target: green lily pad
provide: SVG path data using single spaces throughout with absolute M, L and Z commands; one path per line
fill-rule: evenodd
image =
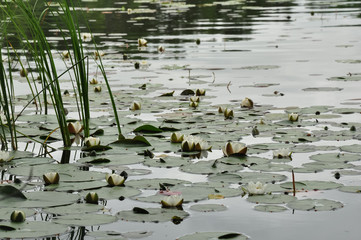
M 57 216 L 51 220 L 55 223 L 73 226 L 96 226 L 110 223 L 114 222 L 118 220 L 115 216 L 103 214 L 88 213 L 86 214 L 81 214 L 65 215 Z
M 304 199 L 300 200 L 296 200 L 288 203 L 287 206 L 295 210 L 310 211 L 329 211 L 338 209 L 343 207 L 343 204 L 341 202 L 325 199 Z
M 91 231 L 93 232 L 88 232 L 87 231 L 86 236 L 89 237 L 99 240 L 124 240 L 129 239 L 125 236 L 122 235 L 124 234 L 114 231 Z M 144 238 L 145 237 L 149 235 L 144 234 Z
M 59 215 L 79 214 L 89 213 L 93 212 L 97 212 L 100 210 L 104 209 L 104 206 L 95 204 L 82 204 L 76 203 L 71 205 L 56 207 L 48 208 L 44 208 L 43 211 L 44 212 Z
M 195 204 L 190 207 L 190 210 L 201 212 L 214 212 L 223 211 L 227 210 L 227 207 L 221 204 Z
M 189 216 L 190 215 L 186 212 L 182 210 L 166 208 L 162 208 L 158 207 L 160 208 L 145 208 L 145 210 L 149 213 L 147 214 L 141 214 L 137 213 L 132 210 L 122 211 L 119 212 L 115 215 L 121 220 L 127 221 L 144 222 L 154 222 L 154 223 L 171 221 L 173 217 L 177 216 L 183 219 Z
M 361 153 L 361 145 L 359 144 L 354 144 L 352 145 L 342 146 L 340 147 L 341 151 L 344 151 L 354 153 Z M 361 160 L 361 156 L 359 156 L 359 160 Z
M 273 172 L 286 171 L 290 171 L 292 168 L 292 166 L 287 164 L 282 164 L 276 163 L 278 164 L 269 163 L 268 164 L 264 164 L 254 165 L 250 166 L 250 169 L 255 170 L 263 171 L 268 172 Z
M 22 199 L 26 199 L 26 197 L 19 189 L 15 187 L 10 185 L 6 185 L 2 186 L 0 184 L 0 200 L 7 198 L 13 198 Z
M 143 164 L 147 166 L 154 167 L 161 167 L 165 168 L 178 167 L 182 166 L 186 164 L 189 164 L 189 158 L 173 157 L 164 157 L 166 158 L 154 159 L 156 158 L 150 159 L 146 159 L 144 163 Z
M 125 187 L 115 186 L 113 187 L 104 187 L 100 189 L 97 189 L 93 192 L 95 192 L 98 194 L 99 198 L 109 200 L 114 199 L 118 199 L 121 197 L 127 198 L 128 197 L 132 197 L 140 194 L 142 192 L 141 191 L 132 187 L 124 186 Z M 84 198 L 88 192 L 88 191 L 80 193 Z M 125 182 L 126 186 L 128 182 Z
M 357 161 L 361 160 L 361 156 L 353 154 L 343 153 L 320 153 L 322 154 L 318 154 L 310 156 L 310 159 L 317 161 L 326 162 L 345 163 L 353 161 Z
M 15 210 L 19 210 L 24 212 L 26 217 L 30 217 L 38 213 L 33 209 L 23 208 L 14 208 L 8 207 L 10 208 L 0 208 L 0 220 L 4 220 L 5 221 L 10 220 L 11 213 Z M 1 229 L 0 231 L 1 233 Z
M 195 233 L 183 236 L 179 238 L 176 239 L 181 240 L 195 240 L 193 239 L 201 240 L 220 239 L 224 239 L 241 240 L 245 240 L 249 239 L 248 237 L 240 233 L 228 232 L 198 232 L 196 233 Z
M 243 169 L 243 165 L 235 165 L 225 164 L 221 162 L 220 163 L 218 159 L 214 161 L 200 161 L 195 163 L 191 163 L 184 165 L 179 168 L 182 171 L 190 173 L 199 174 L 207 174 L 223 172 L 232 172 L 239 171 Z
M 89 181 L 83 182 L 76 181 L 74 182 L 60 182 L 57 184 L 53 184 L 45 186 L 44 190 L 49 191 L 71 192 L 100 188 L 108 185 L 107 182 L 103 181 Z
M 146 124 L 148 125 L 143 125 L 133 130 L 133 132 L 148 133 L 158 133 L 163 132 L 162 130 L 152 125 Z
M 343 192 L 356 193 L 361 193 L 361 186 L 343 186 L 338 189 Z
M 256 205 L 254 208 L 255 210 L 263 212 L 271 212 L 269 213 L 278 212 L 282 212 L 288 210 L 286 207 L 275 205 Z
M 265 195 L 253 195 L 248 197 L 247 200 L 248 201 L 250 202 L 260 204 L 258 203 L 267 204 L 282 204 L 290 202 L 295 200 L 297 199 L 293 196 L 284 194 L 267 194 Z
M 136 136 L 132 139 L 121 139 L 115 142 L 111 143 L 111 145 L 113 145 L 125 147 L 132 147 L 147 146 L 151 146 L 147 139 L 146 139 L 142 136 Z
M 106 155 L 90 156 L 78 159 L 77 163 L 93 164 L 91 165 L 102 166 L 106 166 L 123 165 L 127 165 L 140 163 L 145 161 L 144 156 L 137 155 L 133 154 L 104 154 Z
M 191 182 L 183 180 L 167 178 L 156 178 L 152 179 L 148 179 L 132 180 L 127 181 L 126 184 L 128 186 L 141 189 L 155 190 L 159 189 L 159 184 L 165 184 L 169 186 L 172 186 L 180 184 L 191 184 Z
M 13 239 L 36 238 L 40 238 L 54 235 L 58 235 L 64 233 L 68 230 L 68 226 L 64 225 L 57 224 L 50 222 L 30 221 L 26 221 L 21 223 L 3 222 L 0 223 L 0 239 Z M 17 229 L 13 231 L 4 231 L 4 226 Z
M 296 190 L 309 190 L 307 191 L 314 190 L 321 190 L 336 189 L 344 185 L 337 183 L 333 182 L 321 181 L 302 181 L 300 182 L 296 182 L 295 187 L 296 185 Z M 293 185 L 292 182 L 288 182 L 280 184 L 281 186 L 282 187 L 286 189 L 293 189 Z

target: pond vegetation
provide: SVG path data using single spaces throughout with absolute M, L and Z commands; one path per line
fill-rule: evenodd
M 355 212 L 360 211 L 361 173 L 361 127 L 359 87 L 360 41 L 360 1 L 334 1 L 330 2 L 285 0 L 253 1 L 166 1 L 140 0 L 123 2 L 109 1 L 54 1 L 50 2 L 13 0 L 1 4 L 0 125 L 1 150 L 0 155 L 0 238 L 121 239 L 305 239 L 298 231 L 308 232 L 310 239 L 325 237 L 332 239 L 357 239 L 360 233 Z

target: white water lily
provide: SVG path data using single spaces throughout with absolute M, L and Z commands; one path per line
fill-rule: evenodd
M 94 92 L 101 92 L 102 90 L 101 86 L 95 86 L 94 88 Z
M 220 106 L 219 108 L 218 106 L 218 113 L 224 113 L 224 112 L 226 108 Z
M 83 129 L 83 128 L 82 124 L 78 121 L 74 122 L 74 123 L 72 122 L 68 123 L 68 127 L 69 133 L 74 134 L 79 134 Z
M 0 163 L 4 162 L 8 162 L 13 158 L 10 158 L 10 156 L 9 152 L 4 151 L 0 151 Z
M 171 138 L 171 142 L 174 143 L 181 143 L 184 139 L 184 135 L 178 132 L 174 132 L 173 134 L 172 132 Z
M 190 96 L 190 101 L 193 102 L 200 102 L 200 100 L 199 96 L 192 96 L 191 98 Z
M 98 202 L 99 198 L 97 193 L 95 192 L 90 192 L 86 195 L 85 199 L 86 203 L 94 204 L 98 204 Z
M 273 157 L 276 158 L 291 158 L 292 152 L 289 148 L 280 148 L 282 149 L 274 150 L 273 153 Z
M 213 146 L 209 146 L 208 142 L 197 136 L 187 135 L 189 136 L 184 136 L 183 139 L 184 139 L 181 146 L 183 152 L 200 151 L 210 151 L 212 147 Z
M 260 182 L 259 181 L 255 183 L 251 181 L 251 182 L 248 183 L 247 189 L 246 189 L 250 196 L 251 195 L 261 195 L 265 194 L 266 190 L 267 184 L 263 184 Z
M 60 179 L 60 177 L 58 173 L 56 172 L 49 172 L 43 175 L 43 180 L 44 180 L 46 185 L 53 184 L 58 184 L 58 183 Z
M 69 51 L 67 50 L 66 50 L 61 53 L 63 54 L 61 54 L 64 59 L 69 59 L 70 55 Z
M 165 50 L 166 49 L 162 46 L 159 46 L 158 48 L 158 52 L 163 53 Z
M 250 99 L 246 97 L 246 98 L 242 100 L 241 105 L 242 108 L 253 108 L 253 101 Z
M 225 147 L 222 148 L 222 150 L 225 156 L 240 155 L 246 155 L 247 149 L 246 145 L 242 143 L 236 142 L 227 142 L 225 146 Z
M 189 104 L 190 107 L 194 107 L 194 108 L 198 107 L 199 103 L 197 102 L 192 102 L 192 100 Z
M 117 174 L 106 174 L 106 179 L 107 183 L 111 186 L 122 186 L 125 181 L 125 178 L 124 177 Z
M 90 81 L 88 82 L 92 85 L 98 84 L 98 80 L 94 78 Z
M 105 56 L 105 52 L 101 51 L 96 51 L 95 50 L 94 55 L 97 60 L 99 56 L 100 57 Z
M 165 207 L 177 207 L 181 206 L 183 202 L 183 199 L 182 195 L 172 195 L 168 196 L 165 196 L 161 201 L 162 206 Z
M 225 108 L 223 113 L 224 113 L 225 120 L 226 119 L 233 119 L 234 118 L 234 114 L 232 109 Z
M 196 96 L 204 96 L 206 92 L 204 89 L 197 89 L 196 92 Z
M 209 145 L 207 141 L 201 140 L 203 141 L 199 141 L 195 143 L 195 150 L 198 151 L 211 151 L 212 146 Z
M 141 39 L 138 39 L 138 46 L 141 47 L 147 46 L 147 40 L 143 38 L 139 38 Z
M 130 110 L 135 111 L 136 110 L 140 110 L 141 108 L 141 103 L 136 101 L 134 101 L 131 106 L 130 109 Z
M 190 139 L 182 141 L 181 148 L 183 152 L 190 152 L 194 151 L 195 147 L 195 143 L 191 140 Z
M 88 137 L 84 139 L 84 143 L 87 147 L 91 147 L 100 145 L 100 138 L 92 137 Z
M 19 210 L 14 210 L 11 214 L 10 218 L 11 222 L 24 222 L 26 220 L 26 216 L 24 212 Z
M 82 41 L 86 42 L 90 42 L 92 39 L 92 35 L 89 33 L 81 33 L 81 36 L 80 34 Z
M 291 113 L 289 114 L 288 115 L 288 120 L 291 121 L 298 121 L 299 115 L 296 113 Z

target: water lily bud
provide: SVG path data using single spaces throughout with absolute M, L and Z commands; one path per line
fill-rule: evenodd
M 140 67 L 140 63 L 139 62 L 135 62 L 134 65 L 135 69 L 139 69 Z
M 10 218 L 11 222 L 24 222 L 26 219 L 25 213 L 22 211 L 18 210 L 14 210 L 11 214 Z
M 141 103 L 136 101 L 134 101 L 131 106 L 130 109 L 130 110 L 135 111 L 136 110 L 140 110 L 141 108 Z
M 105 52 L 101 51 L 96 51 L 95 50 L 94 55 L 96 59 L 99 57 L 105 56 Z
M 273 153 L 273 157 L 276 158 L 291 158 L 292 152 L 289 148 L 280 148 L 282 149 L 274 150 Z
M 66 50 L 62 52 L 62 56 L 64 59 L 68 59 L 70 56 L 70 54 L 68 50 Z
M 106 179 L 107 183 L 111 186 L 122 186 L 125 181 L 125 178 L 122 176 L 115 174 L 106 174 Z
M 4 151 L 0 151 L 0 163 L 7 162 L 11 160 L 9 152 Z
M 224 115 L 225 119 L 233 119 L 234 117 L 234 115 L 233 110 L 226 108 L 224 110 Z
M 20 71 L 20 76 L 22 77 L 26 77 L 28 75 L 28 71 L 24 68 L 23 67 Z
M 181 145 L 181 148 L 183 152 L 190 152 L 194 151 L 195 145 L 195 143 L 191 140 L 184 140 Z
M 94 92 L 101 92 L 102 90 L 101 86 L 98 86 L 94 87 Z
M 218 107 L 218 113 L 224 113 L 225 108 L 223 107 Z
M 193 102 L 200 102 L 200 98 L 197 96 L 192 96 L 191 98 L 190 96 L 190 101 Z
M 91 147 L 95 146 L 100 145 L 100 138 L 90 137 L 86 138 L 85 137 L 84 143 L 87 147 Z
M 45 181 L 45 185 L 56 184 L 60 183 L 59 182 L 60 177 L 58 173 L 56 172 L 50 172 L 43 175 L 43 180 Z
M 158 48 L 158 52 L 163 53 L 165 50 L 163 46 L 159 46 Z
M 287 115 L 289 116 L 288 117 L 289 121 L 298 121 L 299 115 L 296 113 L 291 113 Z
M 141 39 L 138 39 L 138 46 L 141 47 L 147 46 L 147 40 L 143 38 L 139 38 Z
M 253 108 L 253 101 L 250 99 L 246 97 L 246 98 L 242 100 L 241 105 L 242 108 Z
M 183 199 L 182 195 L 172 195 L 168 196 L 165 196 L 161 201 L 162 206 L 165 207 L 177 207 L 181 206 L 183 202 Z
M 203 89 L 197 89 L 196 92 L 196 96 L 204 96 L 206 91 Z
M 93 78 L 89 83 L 92 85 L 98 84 L 98 83 L 97 79 Z
M 195 143 L 195 147 L 194 147 L 196 151 L 211 151 L 212 146 L 209 146 L 208 142 L 202 140 L 200 141 L 199 141 Z
M 79 134 L 83 129 L 83 128 L 82 124 L 78 121 L 74 122 L 74 123 L 72 122 L 68 123 L 68 129 L 69 133 L 74 134 Z
M 172 132 L 171 138 L 171 142 L 174 143 L 181 143 L 184 139 L 184 135 L 180 133 L 176 132 L 174 132 L 173 134 Z
M 248 183 L 247 190 L 250 196 L 251 195 L 261 195 L 265 194 L 265 189 L 266 191 L 267 184 L 262 184 L 262 183 L 258 181 L 259 182 L 255 183 L 251 181 L 251 182 Z
M 199 103 L 198 105 L 198 102 L 190 102 L 189 105 L 190 107 L 194 107 L 194 108 L 198 107 Z
M 201 40 L 200 39 L 196 39 L 196 43 L 198 46 L 201 42 Z
M 86 203 L 94 204 L 98 204 L 98 202 L 99 198 L 97 193 L 95 192 L 90 192 L 86 195 L 85 199 Z
M 225 156 L 239 155 L 240 156 L 246 155 L 247 149 L 246 145 L 242 143 L 236 142 L 227 142 L 225 146 L 225 147 L 222 148 L 222 150 Z

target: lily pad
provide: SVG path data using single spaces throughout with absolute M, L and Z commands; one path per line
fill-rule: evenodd
M 361 186 L 343 186 L 338 189 L 343 192 L 356 193 L 361 193 Z
M 241 240 L 245 240 L 249 239 L 248 237 L 240 233 L 228 232 L 198 232 L 196 233 L 195 233 L 183 236 L 179 238 L 176 239 L 181 240 L 195 240 L 193 239 L 201 240 L 220 239 L 224 239 Z
M 354 153 L 361 153 L 361 145 L 359 144 L 354 144 L 352 145 L 341 146 L 340 148 L 342 152 L 343 151 Z M 361 156 L 359 156 L 359 160 L 361 160 Z
M 282 204 L 290 202 L 295 200 L 297 199 L 293 196 L 284 194 L 267 194 L 265 195 L 253 195 L 248 197 L 247 200 L 248 201 L 250 202 L 260 204 L 258 203 L 267 204 Z
M 190 207 L 190 210 L 201 212 L 214 212 L 223 211 L 227 210 L 227 207 L 223 205 L 219 204 L 195 204 Z
M 254 208 L 255 210 L 263 212 L 268 212 L 272 213 L 275 212 L 282 212 L 288 210 L 287 208 L 282 206 L 276 205 L 256 205 Z
M 88 213 L 86 214 L 78 214 L 66 215 L 58 216 L 52 219 L 54 223 L 70 225 L 71 226 L 95 226 L 111 223 L 117 221 L 117 219 L 115 216 L 103 214 Z
M 140 194 L 141 192 L 140 190 L 130 187 L 126 186 L 122 187 L 116 186 L 112 187 L 104 187 L 100 189 L 95 190 L 94 193 L 95 191 L 98 195 L 100 199 L 104 199 L 109 200 L 114 199 L 118 199 L 122 197 L 126 198 L 128 197 L 132 197 Z M 88 192 L 82 192 L 82 196 L 85 197 Z M 127 185 L 127 182 L 124 183 Z
M 167 178 L 155 178 L 153 179 L 148 179 L 134 180 L 130 180 L 126 182 L 126 185 L 129 186 L 136 188 L 152 190 L 156 190 L 159 189 L 159 185 L 160 183 L 165 184 L 169 186 L 172 186 L 180 184 L 190 184 L 191 182 L 183 180 Z
M 309 211 L 329 211 L 338 209 L 343 207 L 343 204 L 341 202 L 325 199 L 301 199 L 303 200 L 298 200 L 291 202 L 290 201 L 287 205 L 288 207 L 296 210 Z
M 97 212 L 100 210 L 104 208 L 105 207 L 100 205 L 94 204 L 81 204 L 77 203 L 79 204 L 73 204 L 65 206 L 55 207 L 49 208 L 45 208 L 44 207 L 43 212 L 48 213 L 59 215 L 79 214 L 89 213 L 93 212 Z
M 300 182 L 296 182 L 296 190 L 322 190 L 335 189 L 340 187 L 344 185 L 337 183 L 333 182 L 321 181 L 302 181 Z M 292 182 L 285 182 L 287 183 L 282 183 L 281 186 L 282 187 L 286 189 L 293 189 L 293 185 Z
M 318 154 L 310 156 L 310 159 L 317 161 L 326 162 L 345 163 L 352 161 L 357 161 L 361 160 L 361 156 L 360 155 L 344 153 L 320 153 L 322 154 Z
M 13 239 L 36 238 L 40 238 L 54 235 L 58 235 L 64 233 L 68 230 L 68 226 L 54 223 L 50 222 L 30 221 L 26 221 L 21 223 L 3 222 L 0 223 L 0 238 L 3 239 L 9 239 L 7 238 Z M 4 231 L 4 226 L 17 229 L 13 231 Z
M 174 216 L 178 217 L 182 219 L 183 219 L 189 216 L 190 215 L 186 212 L 182 210 L 166 208 L 145 208 L 145 210 L 149 213 L 147 214 L 142 214 L 136 213 L 132 210 L 122 211 L 119 212 L 115 215 L 121 220 L 127 221 L 144 222 L 154 222 L 154 223 L 171 221 Z
M 4 220 L 5 221 L 10 220 L 11 213 L 15 210 L 19 210 L 24 212 L 26 217 L 30 217 L 36 214 L 37 213 L 36 210 L 27 208 L 14 208 L 8 207 L 10 208 L 0 208 L 0 220 Z M 1 233 L 1 229 L 0 231 Z

